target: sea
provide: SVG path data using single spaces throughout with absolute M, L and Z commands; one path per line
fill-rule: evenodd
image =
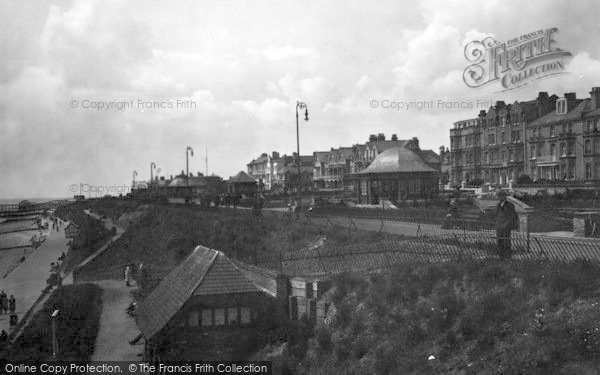
M 24 200 L 26 200 L 34 204 L 38 204 L 56 200 L 59 200 L 72 199 L 72 197 L 51 197 L 49 198 L 11 198 L 7 199 L 3 198 L 0 198 L 0 205 L 14 204 L 18 204 L 20 202 Z

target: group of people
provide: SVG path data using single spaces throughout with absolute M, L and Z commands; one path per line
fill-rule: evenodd
M 50 220 L 52 221 L 52 229 L 54 229 L 57 231 L 59 231 L 62 225 L 62 220 L 56 217 L 52 217 Z
M 0 294 L 0 314 L 6 314 L 10 312 L 12 314 L 15 312 L 16 308 L 16 301 L 15 297 L 11 294 L 9 298 L 7 295 L 3 290 Z

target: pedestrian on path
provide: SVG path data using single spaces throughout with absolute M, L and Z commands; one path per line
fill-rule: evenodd
M 14 313 L 16 309 L 16 302 L 15 297 L 11 294 L 9 301 L 9 309 L 11 313 Z
M 130 278 L 131 268 L 128 264 L 125 268 L 125 278 L 126 286 L 130 287 Z
M 496 211 L 496 231 L 498 246 L 499 256 L 504 259 L 510 258 L 512 254 L 511 245 L 511 230 L 516 229 L 518 225 L 518 217 L 514 205 L 507 200 L 507 195 L 506 191 L 502 190 L 497 193 L 501 201 L 497 204 Z

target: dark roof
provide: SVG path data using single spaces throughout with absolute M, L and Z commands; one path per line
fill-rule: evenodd
M 315 163 L 320 163 L 325 161 L 326 160 L 327 160 L 329 153 L 329 151 L 317 151 L 313 153 Z
M 165 277 L 162 281 L 142 302 L 139 307 L 136 317 L 136 322 L 143 335 L 148 339 L 152 337 L 162 329 L 181 308 L 200 284 L 217 256 L 217 252 L 204 247 L 198 246 L 188 258 L 179 265 Z
M 437 154 L 432 150 L 421 150 L 419 154 L 423 160 L 427 163 L 431 163 L 432 164 L 437 163 L 441 163 L 441 160 L 438 154 Z
M 384 141 L 372 141 L 367 142 L 367 145 L 370 145 L 375 146 L 376 149 L 379 153 L 388 149 L 398 147 L 405 147 L 409 144 L 409 140 L 400 140 L 394 141 L 390 140 L 386 140 Z
M 146 339 L 153 337 L 171 320 L 189 299 L 192 295 L 214 295 L 238 293 L 250 293 L 263 291 L 262 287 L 257 287 L 247 275 L 248 270 L 242 270 L 221 252 L 198 245 L 187 258 L 167 275 L 162 281 L 140 304 L 136 318 L 136 322 L 140 330 Z
M 526 126 L 530 127 L 555 123 L 563 121 L 575 121 L 581 119 L 584 111 L 586 110 L 586 105 L 590 102 L 587 99 L 582 101 L 568 112 L 569 113 L 558 115 L 555 110 L 552 111 L 530 123 Z
M 416 153 L 404 147 L 396 147 L 388 149 L 377 155 L 368 167 L 357 174 L 388 173 L 424 172 L 437 172 L 436 170 L 426 164 L 426 162 Z
M 240 171 L 236 176 L 230 177 L 229 181 L 235 183 L 255 183 L 256 179 L 250 176 L 246 173 L 244 171 Z
M 268 160 L 269 156 L 267 156 L 261 155 L 261 156 L 253 160 L 249 163 L 247 165 L 257 164 L 261 164 Z

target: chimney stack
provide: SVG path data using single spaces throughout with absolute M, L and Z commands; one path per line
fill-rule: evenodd
M 279 159 L 280 157 L 280 156 L 279 152 L 273 151 L 272 154 L 272 158 L 275 159 Z
M 564 96 L 567 102 L 567 112 L 571 111 L 576 105 L 577 104 L 576 99 L 576 93 L 572 92 L 573 93 L 565 93 Z

